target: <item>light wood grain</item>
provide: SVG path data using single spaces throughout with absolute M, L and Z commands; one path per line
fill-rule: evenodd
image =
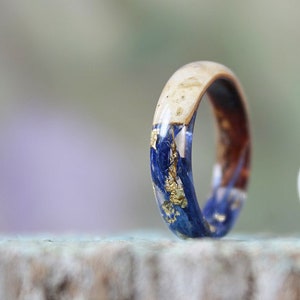
M 153 121 L 153 125 L 165 122 L 177 124 L 189 124 L 190 121 L 208 87 L 217 79 L 221 78 L 231 80 L 236 87 L 242 99 L 245 97 L 237 77 L 232 72 L 232 71 L 223 65 L 218 63 L 207 61 L 200 61 L 187 64 L 182 67 L 175 72 L 168 81 L 162 91 L 156 109 Z

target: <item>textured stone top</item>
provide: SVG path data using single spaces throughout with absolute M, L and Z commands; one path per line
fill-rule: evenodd
M 43 299 L 47 300 L 60 299 L 197 299 L 300 299 L 300 238 L 233 237 L 220 240 L 207 239 L 183 241 L 151 237 L 145 233 L 145 238 L 135 238 L 127 237 L 105 239 L 99 238 L 8 238 L 2 238 L 0 242 L 0 299 L 28 299 L 32 300 Z

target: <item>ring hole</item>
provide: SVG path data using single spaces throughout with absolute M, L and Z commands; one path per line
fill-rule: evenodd
M 194 127 L 193 140 L 192 159 L 192 163 L 194 184 L 199 204 L 202 210 L 205 203 L 211 192 L 212 173 L 212 169 L 214 165 L 216 156 L 216 136 L 215 124 L 211 106 L 209 98 L 205 95 L 201 101 L 200 106 L 197 112 L 197 115 Z

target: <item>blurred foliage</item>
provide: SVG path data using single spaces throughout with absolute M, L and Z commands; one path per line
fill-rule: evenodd
M 120 195 L 120 199 L 102 199 L 100 194 L 98 206 L 91 206 L 91 210 L 97 209 L 101 210 L 113 200 L 127 206 L 126 212 L 115 210 L 116 230 L 145 227 L 164 228 L 154 201 L 149 174 L 148 150 L 151 122 L 157 100 L 164 84 L 174 71 L 185 63 L 198 60 L 213 60 L 224 64 L 231 68 L 241 80 L 249 102 L 253 133 L 253 169 L 247 204 L 242 212 L 235 231 L 289 233 L 298 232 L 300 228 L 300 210 L 296 186 L 297 173 L 300 165 L 299 154 L 299 103 L 300 89 L 298 84 L 300 63 L 298 58 L 300 47 L 300 3 L 296 1 L 250 1 L 151 1 L 61 1 L 56 0 L 47 2 L 25 1 L 1 1 L 0 6 L 0 92 L 2 127 L 5 128 L 7 120 L 26 107 L 43 106 L 50 110 L 78 112 L 86 120 L 97 120 L 97 126 L 117 143 L 118 160 L 129 162 L 131 170 L 120 168 L 125 185 L 131 188 L 131 196 Z M 213 148 L 211 117 L 204 103 L 200 115 L 199 128 L 200 136 L 195 146 L 203 152 L 194 167 L 195 174 L 201 167 L 201 174 L 196 177 L 206 176 L 199 185 L 199 194 L 202 198 L 208 191 L 206 186 L 210 179 L 211 146 Z M 112 175 L 111 183 L 114 188 L 119 189 Z M 114 164 L 114 156 L 106 158 Z M 102 170 L 102 176 L 107 176 L 106 170 Z M 67 209 L 60 212 L 67 214 Z

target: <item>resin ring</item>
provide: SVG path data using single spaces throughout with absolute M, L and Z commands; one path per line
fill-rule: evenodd
M 230 70 L 221 64 L 203 61 L 188 64 L 176 71 L 166 84 L 159 99 L 154 116 L 150 147 L 151 172 L 154 191 L 161 214 L 168 226 L 177 236 L 185 238 L 192 237 L 223 237 L 233 226 L 246 198 L 246 190 L 250 168 L 250 134 L 248 117 L 245 98 L 238 80 Z M 211 195 L 201 211 L 196 196 L 193 179 L 191 157 L 192 149 L 193 129 L 198 107 L 202 97 L 207 92 L 213 109 L 218 131 L 216 163 L 213 168 L 213 178 Z

